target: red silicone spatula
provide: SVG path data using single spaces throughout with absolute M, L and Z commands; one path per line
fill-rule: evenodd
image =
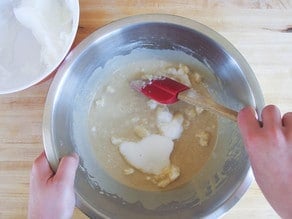
M 228 118 L 234 121 L 238 120 L 237 119 L 237 112 L 222 105 L 217 103 L 211 98 L 200 94 L 194 90 L 183 84 L 167 77 L 159 77 L 149 80 L 140 80 L 132 81 L 130 85 L 133 88 L 148 97 L 160 103 L 165 104 L 172 104 L 180 100 L 193 105 L 199 106 L 206 110 L 212 111 L 212 112 Z

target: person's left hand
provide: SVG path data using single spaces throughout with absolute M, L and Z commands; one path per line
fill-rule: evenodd
M 73 154 L 69 156 L 63 157 L 60 162 L 56 173 L 54 173 L 50 167 L 44 152 L 42 152 L 40 156 L 35 160 L 32 168 L 30 180 L 30 192 L 28 214 L 28 218 L 33 219 L 46 218 L 50 219 L 54 218 L 61 219 L 70 218 L 72 217 L 75 205 L 74 182 L 77 166 L 78 168 L 79 158 L 77 154 Z

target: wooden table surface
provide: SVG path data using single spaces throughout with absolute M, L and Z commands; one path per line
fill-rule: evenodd
M 292 82 L 292 2 L 288 0 L 277 1 L 269 0 L 257 0 L 251 1 L 233 0 L 229 1 L 219 0 L 212 1 L 202 0 L 140 0 L 132 1 L 122 0 L 118 1 L 110 0 L 80 0 L 80 6 L 81 10 L 79 30 L 74 45 L 77 44 L 96 29 L 114 20 L 135 14 L 150 13 L 166 13 L 184 16 L 202 23 L 217 31 L 230 41 L 245 57 L 253 69 L 260 84 L 267 104 L 275 104 L 279 106 L 282 112 L 292 111 L 292 94 L 291 90 Z M 52 77 L 24 91 L 6 95 L 0 95 L 0 218 L 25 218 L 27 213 L 27 207 L 29 180 L 29 175 L 32 163 L 36 156 L 40 154 L 43 149 L 42 138 L 42 115 L 46 96 Z M 249 190 L 237 204 L 222 218 L 279 218 L 264 198 L 256 183 L 253 183 Z M 87 218 L 77 208 L 74 213 L 74 218 Z

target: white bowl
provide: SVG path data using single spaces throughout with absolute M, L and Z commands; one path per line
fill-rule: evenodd
M 0 41 L 0 94 L 10 93 L 22 90 L 36 84 L 44 79 L 56 69 L 68 53 L 73 43 L 77 32 L 79 21 L 79 0 L 45 0 L 41 1 L 35 0 L 1 0 L 0 5 L 0 26 L 1 30 Z

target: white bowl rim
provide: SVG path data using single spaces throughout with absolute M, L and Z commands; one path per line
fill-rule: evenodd
M 63 56 L 60 56 L 60 57 L 56 63 L 49 68 L 48 68 L 43 72 L 38 74 L 38 76 L 32 80 L 22 84 L 22 85 L 17 87 L 11 88 L 9 88 L 1 90 L 1 86 L 0 89 L 0 95 L 3 94 L 8 94 L 13 93 L 24 90 L 33 86 L 39 83 L 45 79 L 53 73 L 62 63 L 67 56 L 70 51 L 76 37 L 78 29 L 80 17 L 80 7 L 79 0 L 73 0 L 76 7 L 74 7 L 73 16 L 74 16 L 73 21 L 76 19 L 76 22 L 73 22 L 72 36 L 66 49 Z

